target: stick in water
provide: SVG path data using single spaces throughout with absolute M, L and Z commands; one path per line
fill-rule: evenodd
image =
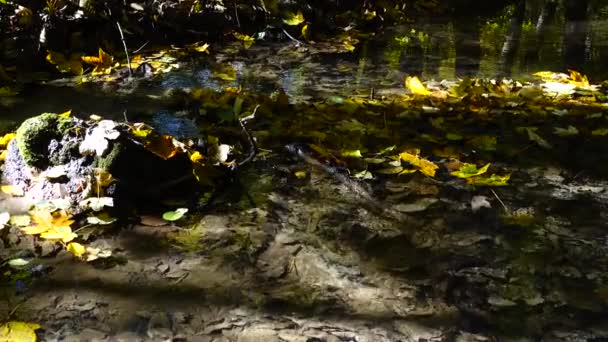
M 116 23 L 120 34 L 123 45 L 127 60 L 127 64 L 130 78 L 132 77 L 132 70 L 131 68 L 129 55 L 127 47 L 121 27 L 119 22 Z

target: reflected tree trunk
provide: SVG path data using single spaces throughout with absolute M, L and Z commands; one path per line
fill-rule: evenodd
M 466 18 L 460 18 L 453 22 L 454 27 L 456 60 L 455 65 L 456 71 L 456 75 L 461 76 L 474 76 L 478 74 L 480 65 L 481 57 L 480 28 L 479 20 L 466 20 Z
M 522 27 L 524 19 L 526 4 L 524 0 L 519 0 L 515 7 L 515 8 L 509 23 L 509 30 L 501 51 L 500 60 L 498 71 L 498 77 L 505 77 L 510 76 L 511 72 L 520 44 L 522 33 Z
M 557 5 L 557 0 L 546 0 L 543 5 L 535 26 L 535 30 L 527 44 L 525 59 L 525 65 L 527 69 L 533 68 L 541 61 L 542 50 L 549 32 L 549 26 L 554 22 Z
M 579 69 L 586 62 L 587 56 L 587 40 L 589 32 L 588 12 L 589 0 L 564 0 L 565 16 L 565 26 L 562 51 L 563 63 L 566 68 Z

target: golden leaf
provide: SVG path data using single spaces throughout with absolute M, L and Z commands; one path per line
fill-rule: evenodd
M 1 148 L 5 148 L 10 142 L 10 141 L 16 137 L 16 133 L 8 133 L 6 134 L 0 138 L 0 146 Z
M 67 250 L 74 255 L 78 257 L 80 257 L 85 254 L 86 249 L 83 245 L 76 242 L 70 242 L 67 246 Z
M 94 66 L 93 74 L 109 74 L 111 71 L 114 64 L 113 56 L 107 53 L 100 48 L 99 47 L 98 56 L 85 56 L 81 57 L 82 61 L 86 63 Z
M 305 21 L 303 14 L 300 10 L 296 14 L 292 13 L 287 14 L 287 18 L 283 19 L 284 23 L 291 26 L 295 26 L 299 25 Z
M 418 77 L 414 76 L 412 77 L 408 76 L 405 81 L 405 86 L 412 94 L 416 95 L 420 95 L 427 96 L 432 94 L 432 92 L 427 89 L 422 83 L 419 79 Z
M 1 187 L 0 185 L 0 190 L 5 193 L 12 196 L 16 196 L 21 197 L 19 196 L 24 196 L 24 192 L 22 188 L 16 186 L 10 185 L 2 185 Z
M 407 162 L 418 168 L 420 172 L 428 176 L 433 177 L 435 176 L 435 173 L 438 168 L 438 166 L 432 162 L 420 157 L 417 155 L 411 154 L 407 152 L 403 152 L 398 155 L 402 160 Z
M 40 328 L 40 324 L 26 322 L 12 321 L 11 322 L 7 322 L 0 325 L 0 341 L 13 342 L 35 342 L 37 337 L 35 331 Z
M 251 47 L 255 41 L 256 40 L 252 37 L 248 35 L 237 32 L 233 32 L 233 36 L 238 40 L 242 42 L 244 47 L 247 48 Z
M 65 57 L 65 55 L 61 53 L 52 51 L 49 50 L 47 54 L 46 59 L 51 64 L 55 65 L 58 70 L 63 73 L 71 73 L 75 75 L 83 75 L 83 69 L 80 55 L 76 54 L 70 55 L 69 59 Z

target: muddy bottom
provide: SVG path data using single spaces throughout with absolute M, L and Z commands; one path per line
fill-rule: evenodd
M 569 180 L 563 172 L 551 168 L 526 170 L 526 175 L 506 189 L 469 191 L 446 183 L 440 188 L 422 174 L 395 181 L 373 183 L 372 193 L 379 198 L 373 203 L 333 176 L 299 160 L 261 160 L 240 175 L 239 182 L 226 190 L 210 211 L 184 225 L 150 226 L 142 225 L 126 226 L 93 242 L 90 246 L 112 250 L 115 262 L 89 264 L 77 261 L 65 250 L 52 258 L 37 260 L 43 270 L 25 289 L 5 288 L 2 312 L 13 312 L 12 319 L 37 322 L 43 327 L 38 333 L 41 341 L 453 341 L 524 340 L 575 341 L 608 338 L 606 319 L 606 271 L 605 208 L 608 198 L 601 180 Z M 299 179 L 292 174 L 305 170 L 307 177 Z M 506 209 L 519 215 L 503 216 Z

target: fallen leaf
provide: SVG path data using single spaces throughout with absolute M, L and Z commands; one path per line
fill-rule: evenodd
M 5 193 L 12 196 L 18 196 L 16 197 L 24 196 L 24 192 L 22 188 L 17 186 L 9 185 L 2 185 L 1 187 L 0 185 L 0 190 Z
M 188 212 L 188 208 L 179 208 L 174 211 L 170 211 L 163 213 L 162 218 L 167 221 L 176 221 L 180 219 Z
M 86 63 L 94 66 L 93 74 L 109 74 L 114 66 L 115 65 L 113 57 L 109 54 L 104 51 L 100 48 L 98 50 L 98 56 L 85 56 L 81 57 L 82 61 Z
M 305 21 L 302 11 L 298 11 L 297 13 L 288 13 L 287 17 L 283 20 L 284 23 L 291 26 L 295 26 L 299 25 Z
M 405 161 L 418 168 L 420 172 L 428 176 L 433 177 L 435 176 L 435 173 L 438 168 L 438 166 L 432 162 L 413 154 L 407 152 L 403 152 L 399 154 L 401 160 Z
M 40 324 L 26 322 L 14 321 L 10 321 L 0 325 L 0 341 L 13 342 L 35 342 L 37 338 L 35 331 L 40 328 Z
M 417 95 L 427 96 L 432 94 L 432 92 L 427 89 L 422 83 L 419 79 L 418 77 L 414 76 L 412 77 L 408 76 L 405 81 L 405 86 L 412 94 Z
M 67 250 L 71 253 L 77 257 L 81 257 L 85 254 L 86 250 L 86 248 L 82 245 L 80 243 L 74 242 L 69 242 L 67 246 Z
M 459 170 L 451 172 L 451 175 L 455 176 L 459 178 L 467 178 L 481 175 L 487 171 L 490 165 L 490 163 L 487 164 L 481 168 L 478 169 L 476 165 L 474 164 L 464 163 L 460 168 Z

